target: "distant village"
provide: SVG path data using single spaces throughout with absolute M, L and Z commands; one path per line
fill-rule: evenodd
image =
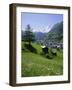
M 63 49 L 63 42 L 59 42 L 47 41 L 39 40 L 38 42 L 42 45 L 40 46 L 51 48 L 56 48 Z
M 63 49 L 63 43 L 52 42 L 49 42 L 45 43 L 41 43 L 41 47 L 43 52 L 46 54 L 48 53 L 48 49 L 50 48 L 54 48 L 60 50 L 58 49 Z M 56 51 L 54 52 L 53 50 L 51 53 L 56 56 L 57 55 Z

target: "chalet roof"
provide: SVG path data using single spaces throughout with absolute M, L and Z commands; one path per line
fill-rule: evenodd
M 45 48 L 47 46 L 42 46 L 40 47 Z

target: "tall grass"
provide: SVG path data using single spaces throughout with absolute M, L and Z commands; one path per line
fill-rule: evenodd
M 63 73 L 63 55 L 62 50 L 59 51 L 55 49 L 57 53 L 57 56 L 55 56 L 51 59 L 44 57 L 46 56 L 41 55 L 42 49 L 40 45 L 35 43 L 32 43 L 32 47 L 36 49 L 37 53 L 32 52 L 27 48 L 24 46 L 26 44 L 22 43 L 22 47 L 26 49 L 23 49 L 22 51 L 22 55 L 21 62 L 22 60 L 21 65 L 21 73 L 22 77 L 26 77 L 37 76 L 47 76 L 58 75 L 62 75 Z

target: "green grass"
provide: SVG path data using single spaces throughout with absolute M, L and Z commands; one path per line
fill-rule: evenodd
M 21 65 L 22 63 L 21 68 L 21 70 L 22 74 L 21 72 L 22 77 L 26 77 L 37 76 L 46 76 L 51 75 L 49 76 L 56 75 L 62 75 L 63 73 L 63 57 L 62 50 L 58 51 L 56 49 L 57 53 L 57 56 L 55 56 L 51 59 L 49 59 L 45 57 L 42 55 L 41 54 L 42 50 L 40 45 L 35 43 L 32 43 L 32 47 L 36 49 L 37 51 L 37 53 L 32 52 L 26 48 L 24 47 L 24 43 L 22 43 L 22 47 L 24 48 L 22 51 L 22 61 Z

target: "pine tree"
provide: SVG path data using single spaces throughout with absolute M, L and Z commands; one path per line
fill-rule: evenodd
M 24 32 L 22 38 L 23 36 L 22 40 L 29 43 L 30 46 L 32 41 L 33 42 L 35 39 L 34 33 L 33 33 L 31 28 L 29 24 L 28 24 Z

